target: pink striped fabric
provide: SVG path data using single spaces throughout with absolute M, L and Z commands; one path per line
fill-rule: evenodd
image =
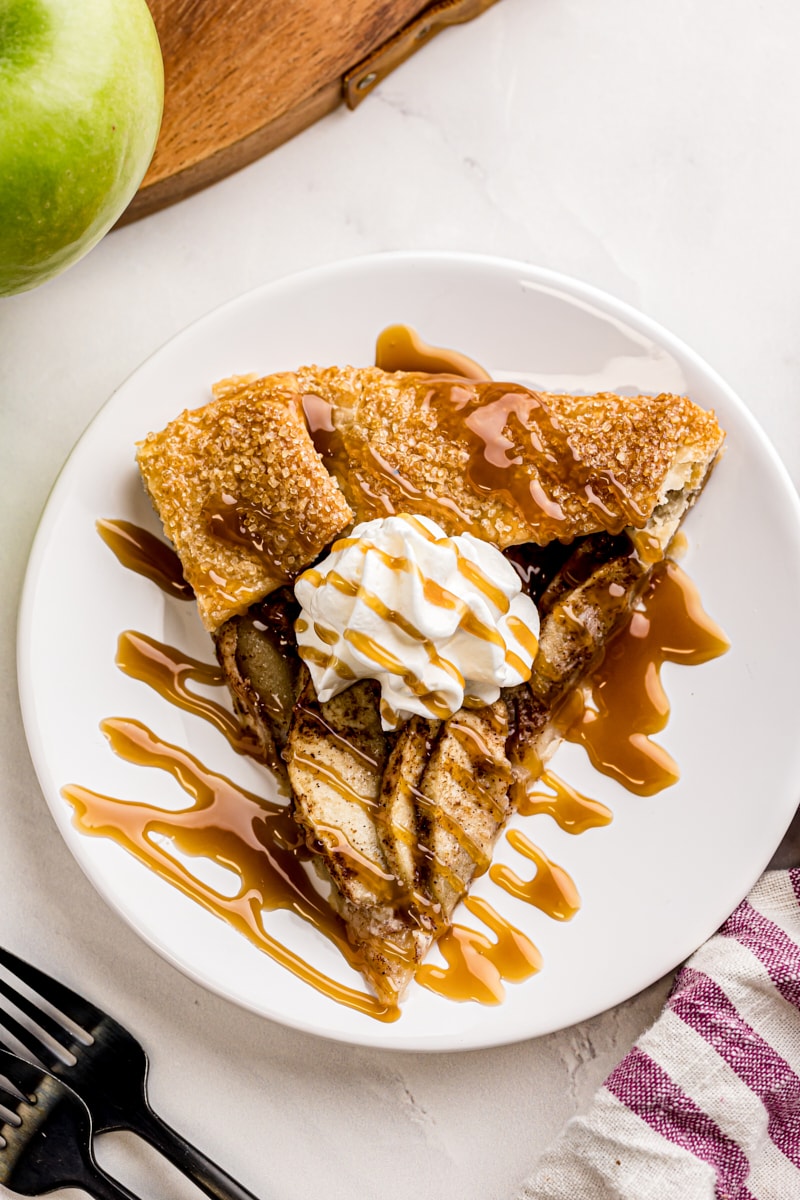
M 586 1114 L 574 1118 L 525 1184 L 517 1200 L 800 1200 L 800 870 L 768 872 L 720 929 L 680 970 L 662 1015 L 611 1073 Z

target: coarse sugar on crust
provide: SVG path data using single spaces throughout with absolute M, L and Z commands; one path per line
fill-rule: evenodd
M 328 404 L 341 449 L 328 463 L 359 518 L 406 510 L 431 516 L 452 534 L 467 530 L 502 547 L 525 542 L 567 541 L 595 532 L 645 527 L 674 493 L 681 496 L 684 510 L 702 486 L 724 438 L 714 415 L 682 395 L 628 396 L 605 393 L 581 396 L 533 392 L 519 385 L 398 372 L 389 374 L 377 368 L 310 368 L 295 372 L 306 405 L 312 396 Z
M 302 414 L 294 376 L 284 375 L 262 380 L 239 378 L 216 385 L 216 398 L 202 408 L 184 412 L 158 433 L 150 433 L 137 447 L 137 461 L 148 492 L 182 564 L 185 577 L 194 590 L 204 625 L 212 632 L 234 614 L 241 613 L 305 568 L 353 519 L 353 513 L 316 452 Z

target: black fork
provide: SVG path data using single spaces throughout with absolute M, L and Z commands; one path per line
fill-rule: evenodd
M 66 1082 L 87 1106 L 95 1133 L 124 1129 L 145 1139 L 214 1200 L 257 1200 L 251 1193 L 158 1117 L 148 1103 L 146 1087 L 149 1060 L 141 1044 L 115 1019 L 51 977 L 0 946 L 0 966 L 16 980 L 8 981 L 0 972 L 0 993 L 28 1020 L 24 1022 L 0 1005 L 0 1045 L 9 1046 L 9 1034 L 52 1075 Z M 35 996 L 18 991 L 19 982 Z
M 137 1200 L 132 1193 L 106 1175 L 95 1161 L 91 1146 L 91 1119 L 85 1104 L 62 1080 L 0 1048 L 0 1184 L 23 1196 L 38 1196 L 58 1188 L 78 1186 L 98 1200 Z

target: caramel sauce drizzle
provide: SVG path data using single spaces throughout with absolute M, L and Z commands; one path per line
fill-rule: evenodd
M 530 939 L 501 916 L 486 901 L 470 895 L 463 904 L 496 935 L 494 941 L 483 933 L 458 924 L 453 925 L 439 938 L 438 945 L 446 966 L 423 963 L 415 973 L 416 981 L 422 986 L 448 999 L 458 1001 L 472 1001 L 487 1005 L 500 1004 L 505 996 L 503 981 L 522 982 L 538 972 L 542 965 L 541 953 Z
M 346 986 L 320 972 L 271 935 L 265 927 L 263 912 L 287 908 L 332 941 L 356 970 L 359 962 L 349 945 L 342 922 L 312 886 L 299 857 L 300 835 L 287 807 L 269 802 L 205 767 L 185 750 L 163 741 L 138 721 L 116 718 L 103 721 L 101 727 L 115 753 L 128 762 L 162 769 L 170 773 L 191 799 L 189 806 L 173 812 L 140 802 L 120 800 L 74 784 L 62 787 L 62 795 L 74 807 L 74 824 L 85 834 L 112 839 L 182 892 L 231 925 L 282 966 L 330 998 L 380 1021 L 394 1021 L 400 1010 L 384 1004 L 365 992 Z M 211 860 L 239 877 L 239 888 L 230 898 L 201 880 L 155 839 L 154 835 L 168 838 L 183 855 Z
M 369 770 L 378 770 L 378 761 L 355 742 L 343 736 L 327 722 L 319 708 L 299 703 L 298 708 L 306 720 L 312 720 L 324 730 L 326 738 L 360 762 Z
M 323 584 L 331 586 L 344 595 L 358 600 L 374 611 L 384 622 L 395 626 L 413 640 L 424 644 L 430 661 L 452 675 L 463 685 L 463 679 L 454 664 L 438 655 L 432 642 L 402 614 L 391 608 L 376 594 L 366 589 L 363 585 L 347 579 L 335 570 L 329 570 L 325 576 L 316 568 L 308 568 L 303 577 L 317 588 Z M 450 610 L 461 610 L 460 628 L 474 636 L 497 645 L 503 645 L 503 639 L 494 628 L 479 620 L 462 600 L 422 573 L 418 565 L 404 556 L 391 556 L 377 546 L 369 546 L 370 551 L 378 556 L 391 570 L 413 572 L 422 585 L 423 594 L 430 604 Z M 321 640 L 334 644 L 340 635 L 327 629 L 324 636 L 315 624 L 315 628 Z M 346 539 L 347 545 L 354 544 L 362 539 Z M 517 620 L 517 624 L 530 635 L 523 622 Z M 340 541 L 335 544 L 334 549 L 342 549 L 344 544 Z
M 196 694 L 185 686 L 189 680 L 208 686 L 223 686 L 224 682 L 221 670 L 216 664 L 205 663 L 142 633 L 130 630 L 122 633 L 118 640 L 116 664 L 127 675 L 147 684 L 173 705 L 207 720 L 221 733 L 238 753 L 257 755 L 258 745 L 255 739 L 244 730 L 238 720 L 221 704 Z
M 343 799 L 367 812 L 373 812 L 376 806 L 374 798 L 370 795 L 360 793 L 353 788 L 335 768 L 295 749 L 293 753 L 293 761 L 311 774 L 314 778 L 323 782 L 339 794 Z M 352 752 L 356 748 L 348 743 L 348 752 Z
M 486 872 L 490 859 L 470 836 L 458 821 L 418 788 L 406 782 L 404 786 L 410 791 L 418 808 L 429 815 L 431 819 L 449 833 L 475 864 L 477 875 Z M 423 844 L 417 842 L 416 851 L 421 858 L 429 860 L 438 872 L 446 876 L 455 890 L 463 888 L 463 882 L 449 866 L 435 856 L 430 848 Z M 397 826 L 393 825 L 391 830 L 396 831 Z
M 378 556 L 383 564 L 390 570 L 397 572 L 412 572 L 422 585 L 424 596 L 431 604 L 449 609 L 464 609 L 464 603 L 460 598 L 423 574 L 418 564 L 404 555 L 394 556 L 377 546 L 364 544 L 360 538 L 345 537 L 337 540 L 332 547 L 333 552 L 359 545 L 365 554 L 369 552 Z M 510 603 L 504 592 L 490 579 L 480 567 L 462 554 L 457 544 L 450 538 L 440 539 L 412 514 L 402 514 L 404 518 L 420 536 L 431 543 L 443 542 L 454 551 L 458 571 L 503 614 L 507 613 Z M 349 581 L 336 572 L 330 572 L 325 576 L 312 566 L 303 575 L 317 586 L 327 579 L 346 595 L 355 596 L 362 592 L 360 586 Z M 486 640 L 492 640 L 493 629 L 482 623 L 477 623 L 474 629 L 470 630 Z
M 588 679 L 583 690 L 572 694 L 562 716 L 566 739 L 583 745 L 596 769 L 620 782 L 627 789 L 639 795 L 652 795 L 676 781 L 680 772 L 668 753 L 650 738 L 665 728 L 669 714 L 669 703 L 659 674 L 663 663 L 700 664 L 722 655 L 730 646 L 720 629 L 703 610 L 697 589 L 679 565 L 666 559 L 656 566 L 640 607 L 635 610 L 627 627 L 609 644 L 602 661 Z
M 453 764 L 452 771 L 454 778 L 468 789 L 477 792 L 483 807 L 492 814 L 499 823 L 505 819 L 507 812 L 505 804 L 497 800 L 489 789 L 479 783 L 478 774 L 482 767 L 487 767 L 495 773 L 500 769 L 500 765 L 477 729 L 469 722 L 454 716 L 448 722 L 447 728 L 465 752 L 469 761 L 469 767 L 464 767 L 459 764 Z M 510 784 L 511 775 L 509 770 L 508 779 Z
M 438 691 L 430 691 L 422 679 L 413 673 L 402 661 L 369 635 L 359 631 L 346 629 L 343 635 L 344 639 L 350 643 L 359 654 L 373 662 L 378 669 L 400 677 L 412 693 L 419 698 L 434 718 L 445 719 L 450 715 L 450 710 L 444 696 Z
M 528 626 L 518 616 L 512 615 L 507 618 L 507 625 L 510 631 L 516 639 L 531 656 L 534 659 L 538 649 L 538 640 L 536 636 Z
M 564 869 L 552 861 L 519 830 L 510 828 L 506 835 L 509 844 L 517 851 L 536 865 L 536 873 L 531 881 L 524 881 L 506 864 L 494 863 L 489 870 L 489 878 L 511 895 L 532 905 L 558 921 L 569 921 L 580 908 L 580 897 L 572 879 Z
M 545 542 L 558 538 L 564 527 L 565 517 L 559 505 L 524 468 L 514 442 L 503 432 L 507 428 L 522 440 L 530 439 L 534 450 L 565 472 L 564 484 L 573 492 L 582 490 L 600 526 L 615 534 L 627 526 L 643 524 L 645 516 L 619 480 L 609 470 L 603 473 L 602 481 L 617 502 L 620 514 L 615 515 L 597 495 L 589 471 L 576 460 L 568 441 L 538 394 L 515 384 L 490 384 L 481 392 L 474 391 L 464 406 L 453 388 L 433 382 L 434 396 L 431 402 L 447 414 L 442 423 L 452 434 L 466 439 L 469 454 L 467 477 L 479 493 L 504 493 L 522 513 L 529 516 L 537 510 L 540 541 Z M 557 449 L 555 453 L 544 448 L 548 445 Z
M 366 856 L 352 845 L 343 829 L 333 825 L 318 822 L 315 828 L 322 834 L 329 851 L 347 859 L 351 868 L 377 896 L 387 903 L 397 898 L 398 894 L 397 878 L 393 873 L 384 871 L 374 860 Z M 387 948 L 392 945 L 389 941 Z
M 314 646 L 304 645 L 298 647 L 298 654 L 301 659 L 319 666 L 326 670 L 333 669 L 341 678 L 355 681 L 357 677 L 355 672 L 342 660 L 336 655 L 328 654 Z
M 193 589 L 184 579 L 180 562 L 177 555 L 171 547 L 143 528 L 125 520 L 113 519 L 98 519 L 96 523 L 97 532 L 123 566 L 148 579 L 169 595 L 181 600 L 194 600 Z
M 613 814 L 607 806 L 580 793 L 551 771 L 545 770 L 539 776 L 536 787 L 520 796 L 516 809 L 521 816 L 544 814 L 553 818 L 563 831 L 577 836 L 590 828 L 607 826 L 612 820 Z M 538 786 L 548 787 L 552 792 L 539 791 Z

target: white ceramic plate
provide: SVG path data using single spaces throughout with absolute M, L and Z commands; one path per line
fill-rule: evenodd
M 586 285 L 519 263 L 477 257 L 434 255 L 378 255 L 310 271 L 246 295 L 204 318 L 162 348 L 113 396 L 78 444 L 55 486 L 33 548 L 20 618 L 19 674 L 26 729 L 41 784 L 64 840 L 100 893 L 156 950 L 198 982 L 257 1012 L 304 1030 L 352 1042 L 418 1050 L 451 1050 L 505 1043 L 561 1028 L 623 1001 L 674 967 L 718 926 L 762 871 L 786 829 L 800 794 L 800 650 L 795 625 L 800 579 L 800 525 L 796 495 L 776 456 L 743 405 L 697 355 L 647 318 Z M 584 902 L 574 921 L 563 925 L 502 892 L 484 876 L 477 890 L 530 936 L 543 953 L 544 969 L 524 984 L 510 985 L 502 1006 L 449 1002 L 414 986 L 399 1021 L 388 1026 L 331 1001 L 278 966 L 240 935 L 173 889 L 111 841 L 79 835 L 59 788 L 75 781 L 106 794 L 174 805 L 176 784 L 163 772 L 146 771 L 115 758 L 97 727 L 104 716 L 132 716 L 251 790 L 264 789 L 266 776 L 252 761 L 236 756 L 208 724 L 177 709 L 114 667 L 117 636 L 135 628 L 208 660 L 214 656 L 192 606 L 168 599 L 156 587 L 120 566 L 94 530 L 97 517 L 123 518 L 159 531 L 133 465 L 133 443 L 180 412 L 207 402 L 210 382 L 235 373 L 267 373 L 304 364 L 371 364 L 377 332 L 395 321 L 409 323 L 433 344 L 457 348 L 483 363 L 494 375 L 550 390 L 684 391 L 717 414 L 729 437 L 725 458 L 684 526 L 689 545 L 683 564 L 700 588 L 705 607 L 727 632 L 733 647 L 724 657 L 697 668 L 665 667 L 673 717 L 661 740 L 681 765 L 681 782 L 651 799 L 635 797 L 593 771 L 577 747 L 561 748 L 553 766 L 574 785 L 612 807 L 613 824 L 572 838 L 545 815 L 525 819 L 526 834 L 572 874 Z M 360 984 L 336 953 L 300 921 L 279 913 L 277 926 L 293 949 L 349 983 Z M 502 838 L 497 855 L 524 874 L 524 864 Z

